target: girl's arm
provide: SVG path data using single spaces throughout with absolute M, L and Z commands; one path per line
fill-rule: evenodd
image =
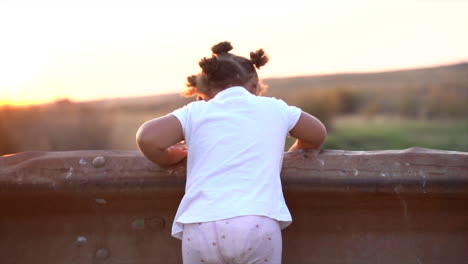
M 177 118 L 171 115 L 167 115 L 162 117 L 145 122 L 139 129 L 136 136 L 137 145 L 142 153 L 145 157 L 161 166 L 167 166 L 174 165 L 182 161 L 187 155 L 187 151 L 183 147 L 175 146 L 176 144 L 184 139 L 182 126 Z
M 289 151 L 293 151 L 301 149 L 318 149 L 322 145 L 325 140 L 327 133 L 326 129 L 322 122 L 318 119 L 308 113 L 302 112 L 300 117 L 297 123 L 294 127 L 290 132 L 290 135 L 296 138 L 297 140 L 289 150 Z

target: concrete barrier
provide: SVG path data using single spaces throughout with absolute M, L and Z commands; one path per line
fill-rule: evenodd
M 293 224 L 283 231 L 283 263 L 468 263 L 468 153 L 413 148 L 399 151 L 300 151 L 284 154 L 282 178 L 285 197 L 293 216 Z M 183 194 L 185 181 L 185 165 L 164 169 L 152 164 L 137 152 L 129 151 L 70 151 L 66 152 L 28 152 L 0 157 L 0 262 L 5 264 L 22 263 L 111 263 L 115 264 L 134 263 L 181 263 L 180 241 L 170 236 L 170 227 L 179 202 Z

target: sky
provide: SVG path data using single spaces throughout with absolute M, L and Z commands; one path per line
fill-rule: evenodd
M 308 0 L 269 1 L 265 0 L 199 1 L 80 0 L 42 1 L 0 0 L 0 104 L 23 105 L 46 103 L 67 98 L 73 101 L 82 101 L 124 97 L 134 97 L 179 92 L 185 87 L 186 76 L 200 72 L 198 62 L 202 57 L 211 56 L 211 46 L 221 41 L 230 41 L 234 48 L 233 53 L 245 56 L 262 47 L 270 57 L 270 62 L 259 71 L 260 78 L 264 78 L 354 72 L 382 71 L 430 66 L 468 61 L 468 0 Z

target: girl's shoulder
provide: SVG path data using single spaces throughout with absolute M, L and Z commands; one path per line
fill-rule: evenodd
M 276 105 L 274 106 L 282 107 L 286 107 L 290 106 L 283 100 L 275 97 L 273 97 L 257 96 L 258 100 L 259 100 L 267 104 Z
M 208 102 L 202 100 L 198 101 L 194 101 L 187 104 L 180 108 L 183 109 L 181 108 L 186 108 L 187 110 L 191 110 L 199 108 L 204 106 Z

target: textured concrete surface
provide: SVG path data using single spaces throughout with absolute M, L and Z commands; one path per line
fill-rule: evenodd
M 414 148 L 400 151 L 301 151 L 285 154 L 282 175 L 285 196 L 293 216 L 293 224 L 283 231 L 283 263 L 465 263 L 468 258 L 468 153 Z M 29 152 L 0 157 L 0 263 L 181 263 L 180 242 L 170 236 L 170 227 L 178 204 L 183 194 L 185 181 L 185 164 L 166 169 L 160 168 L 143 158 L 138 152 L 120 151 L 71 151 L 67 152 Z

